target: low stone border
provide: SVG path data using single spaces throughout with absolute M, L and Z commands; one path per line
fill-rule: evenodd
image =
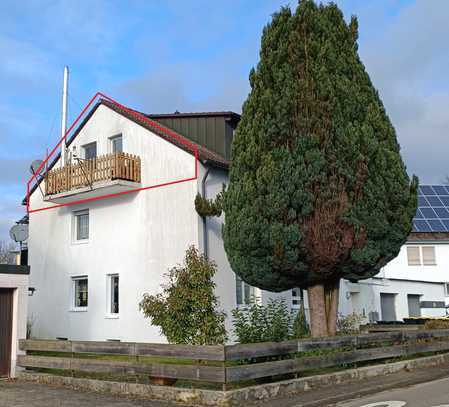
M 78 389 L 150 399 L 157 399 L 181 403 L 223 407 L 240 406 L 245 403 L 268 400 L 291 395 L 297 395 L 303 392 L 356 380 L 360 380 L 372 377 L 381 376 L 406 370 L 412 370 L 431 367 L 449 363 L 449 353 L 410 360 L 346 370 L 328 374 L 306 377 L 259 385 L 228 391 L 218 391 L 198 389 L 186 389 L 174 387 L 97 380 L 67 377 L 48 374 L 24 372 L 18 374 L 19 379 L 40 383 L 58 385 L 63 385 Z

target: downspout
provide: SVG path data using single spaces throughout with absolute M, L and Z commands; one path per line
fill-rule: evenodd
M 207 226 L 207 218 L 206 216 L 202 216 L 203 226 L 203 251 L 206 258 L 207 259 L 209 258 L 208 253 L 208 247 Z M 206 170 L 205 174 L 203 176 L 201 186 L 201 194 L 203 199 L 206 199 L 206 181 L 210 172 L 210 167 L 207 167 Z M 208 164 L 208 160 L 204 160 L 203 164 L 206 165 Z

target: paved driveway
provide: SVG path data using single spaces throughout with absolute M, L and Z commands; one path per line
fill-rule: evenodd
M 74 390 L 66 388 L 43 385 L 31 383 L 0 380 L 0 407 L 83 407 L 85 406 L 94 407 L 171 407 L 181 405 L 170 403 L 157 401 L 137 400 L 126 399 L 122 397 L 118 398 L 113 396 Z

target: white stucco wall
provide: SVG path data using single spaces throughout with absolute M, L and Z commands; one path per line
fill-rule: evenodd
M 11 360 L 11 377 L 15 377 L 17 355 L 25 353 L 19 350 L 18 341 L 26 338 L 27 317 L 28 297 L 28 275 L 24 274 L 12 274 L 0 273 L 0 288 L 4 288 L 13 289 L 13 312 L 12 335 Z
M 398 256 L 383 269 L 383 276 L 386 278 L 391 278 L 409 280 L 435 282 L 449 282 L 449 242 L 446 241 L 436 242 L 418 242 L 408 243 L 402 247 Z M 407 256 L 407 246 L 431 246 L 435 247 L 435 253 L 436 265 L 428 266 L 409 266 Z
M 76 340 L 101 340 L 114 339 L 151 342 L 165 340 L 160 337 L 158 328 L 150 326 L 138 309 L 138 304 L 145 292 L 159 292 L 163 277 L 169 268 L 181 262 L 188 246 L 192 244 L 198 245 L 198 218 L 194 208 L 194 198 L 197 192 L 197 182 L 190 181 L 173 185 L 87 203 L 30 213 L 29 263 L 31 267 L 30 285 L 36 288 L 34 296 L 29 298 L 34 321 L 33 336 L 41 338 L 65 337 Z M 104 106 L 100 106 L 72 144 L 78 147 L 97 140 L 97 156 L 110 153 L 108 138 L 119 133 L 123 135 L 123 150 L 138 155 L 142 158 L 142 187 L 193 177 L 195 160 L 193 156 Z M 72 276 L 88 275 L 89 302 L 87 311 L 80 312 L 71 310 Z M 89 208 L 89 240 L 85 243 L 72 243 L 72 225 L 73 211 Z M 107 311 L 107 275 L 119 273 L 120 285 L 119 318 L 109 318 Z M 31 208 L 44 205 L 38 189 L 31 197 Z

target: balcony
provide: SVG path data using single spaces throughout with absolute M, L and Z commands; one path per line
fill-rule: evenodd
M 45 175 L 45 201 L 56 203 L 67 203 L 82 199 L 86 199 L 108 194 L 112 194 L 134 189 L 140 187 L 141 177 L 141 162 L 140 157 L 126 153 L 121 152 L 104 155 L 93 159 L 85 160 L 80 160 L 75 164 L 70 164 L 63 167 L 51 170 Z

